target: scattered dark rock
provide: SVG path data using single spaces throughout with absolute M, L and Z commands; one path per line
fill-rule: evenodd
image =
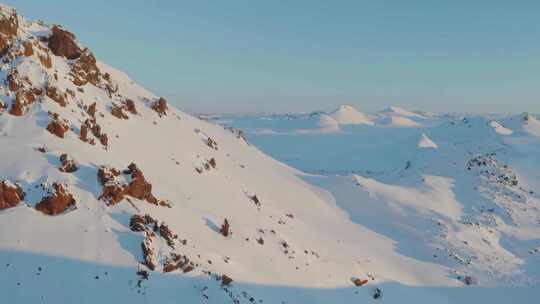
M 66 154 L 62 154 L 60 157 L 61 166 L 59 169 L 61 172 L 72 173 L 78 170 L 78 168 L 74 160 Z
M 224 219 L 224 221 L 222 225 L 221 224 L 220 232 L 224 237 L 228 237 L 230 233 L 230 225 L 227 219 Z
M 167 105 L 167 101 L 162 97 L 160 97 L 159 100 L 155 101 L 152 105 L 152 109 L 158 113 L 160 117 L 166 115 L 167 115 L 168 106 Z

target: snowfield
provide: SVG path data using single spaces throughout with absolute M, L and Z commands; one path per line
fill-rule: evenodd
M 2 51 L 0 98 L 0 284 L 4 303 L 373 303 L 509 303 L 533 303 L 539 297 L 540 255 L 540 124 L 534 114 L 502 117 L 421 114 L 394 107 L 369 116 L 348 105 L 328 113 L 273 115 L 234 115 L 193 117 L 130 80 L 128 76 L 99 61 L 65 29 L 25 19 L 3 4 L 0 8 L 0 44 Z

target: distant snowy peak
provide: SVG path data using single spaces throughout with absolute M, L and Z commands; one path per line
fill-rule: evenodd
M 376 120 L 376 124 L 380 125 L 392 127 L 422 127 L 422 125 L 406 117 L 394 116 L 383 116 Z
M 536 117 L 529 113 L 525 113 L 523 114 L 522 115 L 522 124 L 524 131 L 536 137 L 540 137 L 540 122 Z
M 328 115 L 340 124 L 364 124 L 373 125 L 374 123 L 372 118 L 368 115 L 364 113 L 359 111 L 352 106 L 348 105 L 342 105 Z
M 426 134 L 422 133 L 421 137 L 418 143 L 418 148 L 431 148 L 436 149 L 438 148 L 437 144 L 432 141 Z
M 509 135 L 513 134 L 513 131 L 503 126 L 496 121 L 495 120 L 491 120 L 489 123 L 489 127 L 490 125 L 494 130 L 497 133 L 503 135 Z
M 380 112 L 382 115 L 397 116 L 407 117 L 414 118 L 426 118 L 425 116 L 409 111 L 400 107 L 392 106 L 389 107 Z
M 318 116 L 318 119 L 317 124 L 321 131 L 334 132 L 336 132 L 340 130 L 339 122 L 330 116 L 325 114 L 322 114 Z

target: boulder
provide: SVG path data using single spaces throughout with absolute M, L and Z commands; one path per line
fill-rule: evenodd
M 64 138 L 64 134 L 69 130 L 69 127 L 67 121 L 59 117 L 58 113 L 53 113 L 53 118 L 48 124 L 46 129 L 52 134 L 56 135 L 57 137 Z
M 53 26 L 51 35 L 48 39 L 48 45 L 53 54 L 57 56 L 64 57 L 71 60 L 78 59 L 81 55 L 81 51 L 79 47 L 75 41 L 75 36 L 74 34 L 64 30 L 57 26 Z
M 0 210 L 17 206 L 24 198 L 25 194 L 20 186 L 9 181 L 5 180 L 0 180 Z
M 152 106 L 152 109 L 156 111 L 159 115 L 160 117 L 166 115 L 167 115 L 168 106 L 167 105 L 167 101 L 162 97 L 160 97 L 159 100 L 155 101 Z
M 51 193 L 43 198 L 36 206 L 36 209 L 48 215 L 57 215 L 65 211 L 69 208 L 74 207 L 76 202 L 72 195 L 70 194 L 62 184 L 58 183 L 54 183 L 53 188 Z
M 61 167 L 58 169 L 62 172 L 70 173 L 74 172 L 78 170 L 78 168 L 74 160 L 66 154 L 62 154 L 60 157 Z

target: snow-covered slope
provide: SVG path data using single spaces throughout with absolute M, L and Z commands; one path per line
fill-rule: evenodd
M 422 133 L 421 137 L 418 143 L 418 147 L 421 148 L 438 148 L 438 147 L 426 134 Z
M 352 106 L 348 105 L 342 105 L 329 114 L 334 120 L 341 124 L 364 124 L 371 125 L 373 124 L 372 117 L 366 114 L 359 111 Z
M 0 285 L 6 287 L 1 298 L 10 303 L 125 303 L 252 303 L 311 302 L 321 300 L 316 288 L 345 289 L 325 296 L 340 299 L 371 299 L 372 290 L 365 288 L 358 294 L 351 293 L 353 277 L 368 278 L 368 273 L 375 272 L 377 282 L 398 279 L 409 284 L 434 284 L 444 281 L 444 268 L 413 260 L 393 251 L 392 242 L 367 229 L 360 229 L 321 192 L 297 177 L 299 172 L 268 157 L 244 140 L 241 132 L 210 124 L 185 114 L 133 82 L 124 74 L 94 59 L 94 55 L 74 40 L 74 36 L 63 29 L 25 20 L 3 5 L 0 25 L 2 52 L 0 99 L 2 103 L 0 114 L 0 207 Z M 372 256 L 383 256 L 387 259 L 365 263 Z M 322 128 L 334 128 L 335 124 L 324 123 Z
M 475 300 L 492 303 L 529 302 L 538 296 L 538 195 L 538 139 L 531 124 L 524 125 L 522 118 L 500 122 L 518 132 L 504 137 L 494 131 L 485 118 L 444 118 L 398 129 L 376 125 L 340 126 L 332 116 L 267 115 L 263 117 L 229 118 L 233 126 L 248 127 L 248 139 L 287 165 L 270 158 L 245 139 L 246 134 L 236 128 L 217 126 L 184 113 L 129 79 L 127 75 L 100 62 L 65 29 L 23 19 L 8 7 L 0 6 L 1 87 L 0 94 L 0 286 L 4 287 L 1 298 L 7 303 L 357 303 L 369 302 L 466 303 Z M 436 140 L 438 149 L 418 149 L 418 141 L 424 131 Z M 396 123 L 421 118 L 387 114 Z M 325 174 L 305 174 L 289 165 L 308 171 Z
M 305 180 L 328 191 L 338 206 L 360 227 L 369 229 L 394 241 L 396 251 L 414 259 L 446 267 L 446 278 L 459 280 L 466 288 L 452 288 L 435 291 L 426 287 L 414 288 L 415 295 L 393 298 L 389 302 L 423 302 L 425 292 L 442 297 L 431 300 L 436 303 L 506 302 L 515 297 L 517 302 L 530 303 L 538 297 L 537 287 L 540 281 L 540 221 L 540 158 L 540 142 L 534 131 L 536 116 L 529 114 L 520 116 L 498 115 L 496 125 L 492 117 L 481 115 L 434 115 L 422 121 L 422 125 L 403 128 L 392 128 L 382 125 L 346 127 L 341 133 L 330 134 L 316 138 L 301 135 L 287 136 L 246 133 L 249 140 L 274 157 L 304 171 L 316 174 L 305 176 Z M 386 288 L 385 294 L 397 295 L 403 292 Z M 241 125 L 243 118 L 237 118 L 238 122 L 232 121 L 231 126 Z M 250 125 L 255 128 L 259 123 L 252 118 Z M 453 286 L 449 281 L 442 286 Z M 503 296 L 495 290 L 504 290 Z

